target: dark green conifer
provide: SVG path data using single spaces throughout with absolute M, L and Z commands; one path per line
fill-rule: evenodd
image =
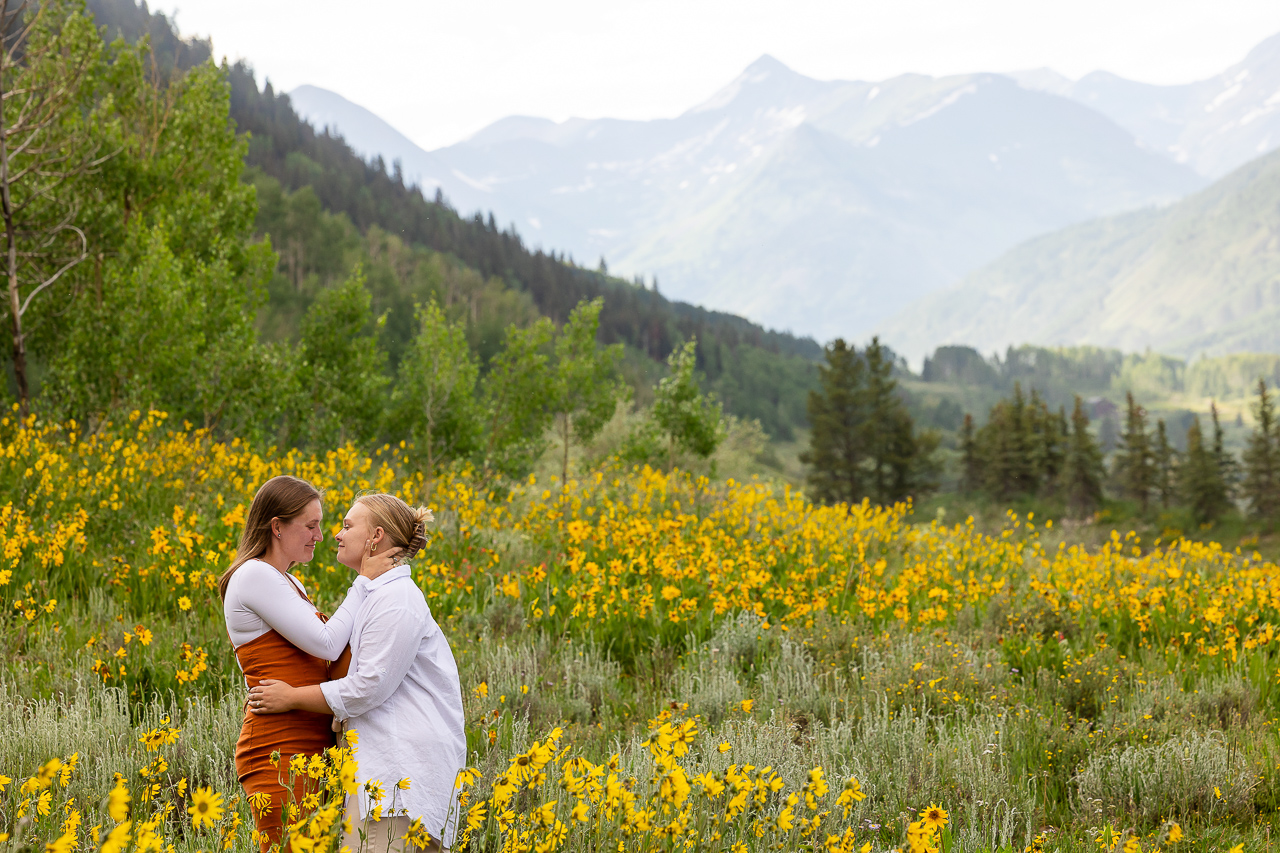
M 1076 517 L 1085 517 L 1092 514 L 1101 503 L 1104 471 L 1101 452 L 1089 429 L 1089 420 L 1080 397 L 1076 396 L 1071 422 L 1071 433 L 1066 448 L 1060 480 L 1062 493 L 1069 513 Z
M 1183 499 L 1190 509 L 1196 521 L 1202 524 L 1211 523 L 1221 517 L 1228 507 L 1228 498 L 1220 461 L 1212 445 L 1206 446 L 1198 417 L 1192 421 L 1187 436 L 1187 448 L 1185 460 L 1179 471 L 1179 484 Z
M 1176 503 L 1178 498 L 1177 479 L 1178 453 L 1168 440 L 1167 429 L 1164 420 L 1160 418 L 1156 425 L 1156 436 L 1152 446 L 1152 458 L 1154 470 L 1153 496 L 1158 499 L 1162 507 L 1167 508 Z
M 1213 425 L 1213 443 L 1212 452 L 1219 471 L 1224 490 L 1225 498 L 1229 502 L 1234 495 L 1240 478 L 1240 466 L 1236 459 L 1224 447 L 1224 431 L 1221 424 L 1218 410 L 1214 401 L 1211 405 L 1211 417 Z
M 1257 425 L 1250 438 L 1243 457 L 1244 469 L 1242 492 L 1254 517 L 1272 521 L 1280 512 L 1280 434 L 1277 430 L 1274 403 L 1263 379 L 1258 381 L 1258 400 L 1254 410 Z
M 819 366 L 819 390 L 809 392 L 808 415 L 811 427 L 810 446 L 799 458 L 809 469 L 808 480 L 812 497 L 822 503 L 853 502 L 861 500 L 867 491 L 867 479 L 864 469 L 865 454 L 865 365 L 859 354 L 842 339 L 838 338 L 825 348 L 826 363 Z
M 958 489 L 965 494 L 971 494 L 980 490 L 983 485 L 983 465 L 976 436 L 973 418 L 971 414 L 965 413 L 959 438 L 959 448 L 962 454 L 961 475 Z
M 1127 408 L 1125 425 L 1115 457 L 1113 474 L 1117 488 L 1123 496 L 1138 501 L 1143 511 L 1146 511 L 1156 477 L 1152 450 L 1146 430 L 1146 412 L 1134 399 L 1130 391 L 1127 395 Z

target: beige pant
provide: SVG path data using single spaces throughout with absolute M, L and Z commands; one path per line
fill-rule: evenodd
M 352 832 L 343 836 L 343 845 L 353 853 L 419 853 L 416 849 L 402 838 L 407 834 L 411 822 L 410 818 L 402 816 L 384 818 L 378 821 L 360 821 L 352 816 Z M 440 850 L 438 842 L 434 842 L 425 849 L 430 853 Z M 366 835 L 361 847 L 361 830 Z

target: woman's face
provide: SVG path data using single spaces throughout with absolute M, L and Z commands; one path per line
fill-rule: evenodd
M 356 570 L 360 570 L 365 542 L 372 540 L 376 545 L 380 539 L 375 529 L 371 526 L 368 509 L 361 502 L 355 502 L 344 518 L 341 529 L 335 536 L 337 547 L 337 557 L 340 563 Z
M 302 513 L 290 520 L 277 520 L 275 524 L 277 535 L 277 541 L 283 556 L 293 563 L 307 563 L 313 558 L 316 545 L 323 540 L 322 515 L 322 506 L 319 500 L 313 500 Z

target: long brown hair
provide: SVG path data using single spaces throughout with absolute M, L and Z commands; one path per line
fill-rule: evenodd
M 394 547 L 403 549 L 396 559 L 403 561 L 410 559 L 427 544 L 425 524 L 434 520 L 431 510 L 425 507 L 411 507 L 398 497 L 388 494 L 367 494 L 357 497 L 356 502 L 364 505 L 369 512 L 372 527 L 382 527 Z
M 272 533 L 271 524 L 273 518 L 288 521 L 302 514 L 313 501 L 321 500 L 323 494 L 308 482 L 288 475 L 280 475 L 270 479 L 259 488 L 252 501 L 237 548 L 235 560 L 219 579 L 218 587 L 220 598 L 224 600 L 230 579 L 239 567 L 249 560 L 262 557 L 269 551 Z

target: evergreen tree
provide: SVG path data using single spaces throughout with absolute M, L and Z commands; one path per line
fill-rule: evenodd
M 897 390 L 897 383 L 892 376 L 893 365 L 887 351 L 876 337 L 863 354 L 865 369 L 863 437 L 862 442 L 869 470 L 868 491 L 872 501 L 881 505 L 888 505 L 905 499 L 914 493 L 930 490 L 933 475 L 930 463 L 938 439 L 933 433 L 916 434 L 912 420 Z
M 1052 413 L 1033 388 L 1029 403 L 1024 412 L 1029 448 L 1029 465 L 1031 472 L 1031 491 L 1036 494 L 1048 494 L 1056 490 L 1069 434 L 1064 411 Z
M 1250 438 L 1243 456 L 1244 468 L 1242 494 L 1249 504 L 1252 515 L 1261 519 L 1272 520 L 1280 513 L 1280 430 L 1277 426 L 1274 403 L 1267 389 L 1265 380 L 1258 379 L 1258 399 L 1254 411 L 1257 426 Z
M 823 503 L 855 503 L 867 494 L 869 482 L 864 467 L 867 454 L 864 443 L 866 414 L 865 395 L 865 363 L 858 353 L 840 337 L 825 348 L 826 362 L 819 366 L 819 390 L 809 392 L 808 413 L 811 430 L 809 447 L 799 458 L 809 468 L 808 479 L 812 498 Z
M 1089 420 L 1081 399 L 1077 394 L 1071 419 L 1071 432 L 1063 462 L 1061 477 L 1061 489 L 1069 512 L 1077 517 L 1085 517 L 1093 513 L 1101 503 L 1104 471 L 1101 452 L 1089 430 Z
M 1199 419 L 1194 418 L 1187 433 L 1187 448 L 1185 460 L 1179 470 L 1179 483 L 1183 498 L 1198 523 L 1210 523 L 1217 520 L 1226 510 L 1229 503 L 1220 461 L 1212 445 L 1206 446 Z
M 975 434 L 974 422 L 971 414 L 965 413 L 959 438 L 959 444 L 962 456 L 959 490 L 965 494 L 971 494 L 980 490 L 983 484 L 983 464 Z
M 1125 425 L 1115 457 L 1113 475 L 1118 489 L 1123 496 L 1138 501 L 1143 511 L 1147 509 L 1150 496 L 1155 484 L 1156 476 L 1152 450 L 1146 428 L 1146 411 L 1135 402 L 1134 395 L 1130 391 L 1127 395 L 1127 408 Z
M 1211 418 L 1213 426 L 1213 441 L 1212 454 L 1217 465 L 1224 492 L 1225 498 L 1229 504 L 1235 493 L 1240 476 L 1240 466 L 1236 459 L 1225 449 L 1224 438 L 1224 431 L 1221 424 L 1218 410 L 1215 402 L 1211 404 Z
M 1162 418 L 1156 423 L 1156 436 L 1152 446 L 1152 459 L 1154 475 L 1153 486 L 1154 495 L 1159 501 L 1162 507 L 1168 508 L 1178 501 L 1178 452 L 1169 442 L 1166 425 Z
M 1015 383 L 1012 399 L 999 401 L 991 410 L 987 422 L 979 432 L 978 440 L 985 465 L 984 486 L 987 492 L 999 500 L 1007 500 L 1017 496 L 1034 493 L 1038 484 L 1035 469 L 1034 449 L 1037 443 L 1034 424 L 1035 418 L 1030 414 L 1020 383 Z

